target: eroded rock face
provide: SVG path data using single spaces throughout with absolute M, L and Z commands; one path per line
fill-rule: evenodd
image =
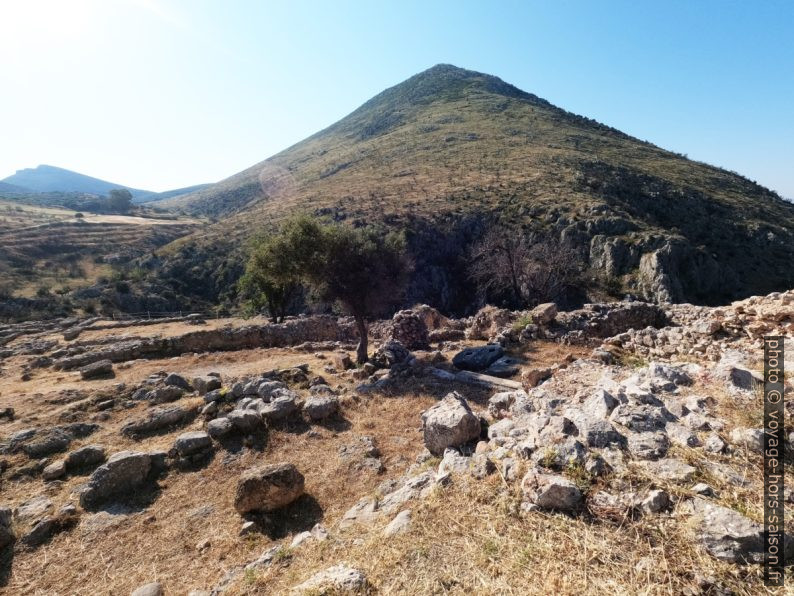
M 92 474 L 89 481 L 80 494 L 80 504 L 85 508 L 90 508 L 112 497 L 123 495 L 137 488 L 145 482 L 152 468 L 152 458 L 150 454 L 140 452 L 124 451 L 115 454 L 103 465 L 96 469 Z
M 271 512 L 290 504 L 301 496 L 304 491 L 304 478 L 294 465 L 287 463 L 280 463 L 256 468 L 245 472 L 239 480 L 235 496 L 234 506 L 238 513 L 245 514 L 252 511 Z
M 433 455 L 442 455 L 447 447 L 458 447 L 479 437 L 481 428 L 479 418 L 473 414 L 465 399 L 454 392 L 447 395 L 438 403 L 423 413 L 421 417 L 422 421 L 425 445 Z

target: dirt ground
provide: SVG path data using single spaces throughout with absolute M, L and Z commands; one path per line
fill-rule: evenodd
M 34 369 L 31 381 L 19 381 L 20 369 L 29 357 L 20 356 L 4 360 L 0 407 L 13 406 L 17 420 L 0 423 L 3 438 L 26 427 L 50 426 L 69 421 L 97 421 L 101 428 L 91 436 L 70 444 L 69 451 L 86 444 L 103 444 L 109 454 L 123 450 L 151 451 L 169 449 L 180 433 L 203 428 L 201 417 L 184 427 L 135 442 L 119 433 L 123 423 L 143 415 L 149 407 L 143 403 L 97 413 L 86 396 L 118 393 L 118 384 L 137 385 L 152 373 L 176 371 L 188 378 L 213 372 L 220 373 L 226 386 L 235 378 L 258 375 L 267 370 L 307 364 L 311 375 L 322 375 L 341 394 L 342 417 L 326 425 L 295 424 L 269 430 L 265 444 L 228 451 L 220 447 L 206 467 L 187 472 L 170 472 L 151 494 L 136 495 L 132 504 L 82 514 L 79 524 L 32 552 L 17 553 L 6 568 L 9 594 L 126 594 L 139 585 L 155 579 L 168 586 L 169 594 L 183 594 L 192 589 L 207 589 L 218 583 L 228 569 L 252 560 L 277 539 L 309 529 L 316 523 L 332 525 L 361 497 L 375 493 L 382 481 L 403 475 L 423 448 L 419 415 L 439 397 L 455 388 L 481 408 L 493 391 L 464 386 L 424 384 L 412 379 L 388 394 L 357 395 L 353 389 L 359 381 L 325 373 L 326 355 L 299 352 L 288 349 L 257 349 L 187 355 L 167 359 L 139 360 L 115 366 L 115 378 L 82 382 L 77 372 L 55 371 L 49 368 Z M 306 477 L 306 496 L 284 513 L 278 535 L 238 535 L 243 520 L 231 505 L 237 480 L 241 472 L 260 463 L 293 462 Z M 33 497 L 44 494 L 53 501 L 54 509 L 77 500 L 76 489 L 88 479 L 84 476 L 72 476 L 63 481 L 45 482 L 39 477 L 13 481 L 2 479 L 2 503 L 13 508 Z M 198 329 L 180 322 L 84 332 L 77 341 L 93 341 L 108 337 L 170 336 Z M 374 438 L 385 470 L 379 473 L 339 455 L 342 447 L 355 444 L 363 435 Z M 553 343 L 516 356 L 536 365 L 560 361 L 568 351 Z M 257 323 L 262 321 L 208 320 L 209 328 Z M 22 454 L 5 457 L 11 470 L 24 463 Z M 184 398 L 177 403 L 193 404 L 201 398 Z

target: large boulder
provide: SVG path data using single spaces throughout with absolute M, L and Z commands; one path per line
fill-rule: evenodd
M 285 463 L 281 463 L 259 467 L 245 472 L 239 480 L 235 496 L 234 507 L 241 515 L 252 511 L 271 512 L 290 504 L 301 496 L 304 491 L 304 477 L 293 464 Z
M 80 493 L 80 504 L 85 508 L 90 508 L 112 497 L 127 494 L 133 491 L 145 482 L 152 468 L 152 458 L 150 454 L 141 452 L 123 451 L 115 454 L 104 464 L 93 472 L 87 484 Z
M 468 348 L 463 350 L 454 356 L 452 363 L 455 367 L 463 370 L 476 371 L 482 371 L 486 369 L 504 355 L 504 349 L 499 344 L 489 344 L 484 346 Z
M 423 426 L 424 442 L 429 451 L 435 455 L 442 455 L 447 447 L 457 447 L 474 440 L 480 436 L 481 427 L 479 418 L 473 414 L 466 400 L 457 393 L 453 392 L 448 394 L 439 402 L 423 413 L 421 417 Z

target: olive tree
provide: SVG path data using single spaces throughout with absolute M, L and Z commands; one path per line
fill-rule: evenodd
M 253 241 L 245 271 L 238 284 L 242 296 L 248 299 L 252 307 L 258 311 L 266 307 L 272 323 L 278 323 L 283 321 L 290 303 L 300 289 L 301 282 L 293 255 L 290 254 L 290 247 L 283 234 L 261 236 Z
M 362 365 L 368 358 L 367 320 L 385 313 L 400 301 L 410 267 L 406 252 L 404 239 L 400 234 L 382 232 L 373 229 L 324 224 L 313 218 L 302 216 L 287 221 L 267 245 L 270 249 L 252 252 L 245 275 L 249 280 L 246 284 L 256 283 L 265 296 L 279 297 L 287 283 L 302 283 L 309 287 L 322 302 L 337 303 L 354 318 L 360 339 L 357 349 L 357 362 Z

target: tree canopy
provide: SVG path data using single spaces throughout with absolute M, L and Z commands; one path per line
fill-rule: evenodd
M 302 285 L 311 289 L 319 300 L 326 303 L 336 303 L 355 318 L 360 338 L 357 354 L 358 363 L 367 361 L 367 319 L 385 314 L 399 302 L 411 266 L 406 254 L 404 237 L 395 233 L 383 233 L 374 229 L 325 224 L 311 217 L 301 216 L 287 221 L 278 232 L 258 242 L 251 252 L 241 286 L 248 295 L 258 295 L 261 304 L 267 303 L 271 317 L 283 318 L 287 304 L 297 288 Z

